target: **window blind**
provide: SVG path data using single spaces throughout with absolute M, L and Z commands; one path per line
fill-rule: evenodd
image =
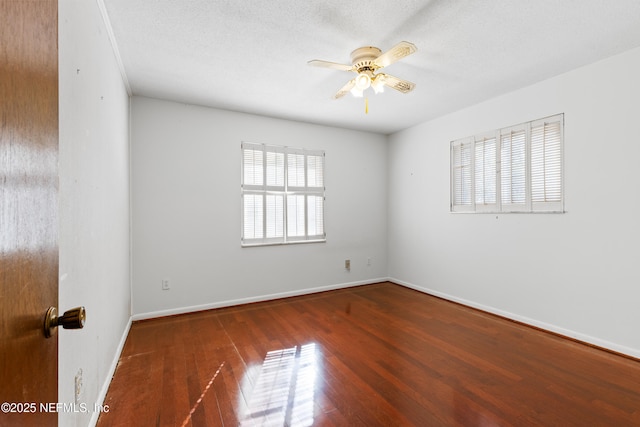
M 472 137 L 451 141 L 451 199 L 450 208 L 452 212 L 560 212 L 564 211 L 563 198 L 563 168 L 564 114 L 556 115 Z
M 563 196 L 562 175 L 562 120 L 543 120 L 532 123 L 531 134 L 531 198 L 534 209 L 541 210 L 560 210 Z
M 241 197 L 242 201 L 242 245 L 247 246 L 271 244 L 282 244 L 309 241 L 325 241 L 324 218 L 324 152 L 319 151 L 244 142 L 241 146 L 242 170 Z
M 462 141 L 453 145 L 451 150 L 452 164 L 452 179 L 453 183 L 452 188 L 452 204 L 458 210 L 465 210 L 470 209 L 472 205 L 471 170 L 471 143 Z
M 474 180 L 475 178 L 475 201 L 476 209 L 485 210 L 494 209 L 496 204 L 496 176 L 496 150 L 497 144 L 495 136 L 491 137 L 480 137 L 475 139 Z
M 524 127 L 521 128 L 509 129 L 501 131 L 500 138 L 500 144 L 501 148 L 500 157 L 501 187 L 501 202 L 503 211 L 521 211 L 525 209 L 526 205 L 526 135 Z

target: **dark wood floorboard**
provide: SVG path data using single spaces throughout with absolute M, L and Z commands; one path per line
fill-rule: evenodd
M 387 282 L 311 295 L 137 322 L 132 327 L 105 401 L 111 410 L 101 415 L 97 427 L 148 426 L 482 426 L 640 426 L 640 362 L 620 356 Z

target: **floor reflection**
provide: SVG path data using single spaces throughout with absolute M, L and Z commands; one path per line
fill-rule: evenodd
M 310 344 L 268 352 L 260 369 L 257 380 L 249 397 L 247 412 L 239 425 L 243 426 L 279 426 L 304 427 L 313 425 L 314 417 L 314 391 L 318 368 L 315 342 Z

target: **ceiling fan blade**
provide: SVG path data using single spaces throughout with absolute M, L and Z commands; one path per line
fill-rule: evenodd
M 308 65 L 319 67 L 329 68 L 344 71 L 353 71 L 353 66 L 349 65 L 336 63 L 327 61 L 319 60 L 312 60 L 307 62 Z
M 390 49 L 379 56 L 374 60 L 374 64 L 381 68 L 389 65 L 417 51 L 417 47 L 413 44 L 409 42 L 402 41 Z
M 410 82 L 384 73 L 379 73 L 384 77 L 383 81 L 385 85 L 403 93 L 407 93 L 411 91 L 415 88 L 415 83 Z
M 348 93 L 349 93 L 351 89 L 355 86 L 355 79 L 352 79 L 347 83 L 334 95 L 334 99 L 338 99 L 344 96 Z

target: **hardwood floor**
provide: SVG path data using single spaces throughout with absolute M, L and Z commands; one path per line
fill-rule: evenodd
M 390 283 L 382 283 L 354 288 L 133 323 L 106 400 L 110 412 L 102 414 L 97 426 L 512 426 L 640 426 L 640 363 Z

